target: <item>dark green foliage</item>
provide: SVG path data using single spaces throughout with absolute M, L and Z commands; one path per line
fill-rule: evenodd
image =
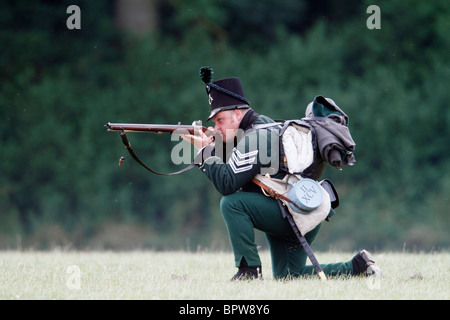
M 0 140 L 2 147 L 0 186 L 0 249 L 27 246 L 43 249 L 59 244 L 77 248 L 179 248 L 196 249 L 200 246 L 222 249 L 228 247 L 227 233 L 219 211 L 219 196 L 201 173 L 194 170 L 181 176 L 163 177 L 150 175 L 129 157 L 121 168 L 117 165 L 119 157 L 126 153 L 117 134 L 105 132 L 105 122 L 186 123 L 207 117 L 209 108 L 203 85 L 198 79 L 199 66 L 211 65 L 218 79 L 239 75 L 252 106 L 259 112 L 277 119 L 301 118 L 307 105 L 317 95 L 331 97 L 351 117 L 349 126 L 356 144 L 356 165 L 341 172 L 328 168 L 325 174 L 334 181 L 341 198 L 341 204 L 331 222 L 324 224 L 315 244 L 320 249 L 332 248 L 354 250 L 364 247 L 382 249 L 439 249 L 448 247 L 450 173 L 450 112 L 448 107 L 450 75 L 449 62 L 449 1 L 379 1 L 382 29 L 368 30 L 366 9 L 372 2 L 296 1 L 258 2 L 254 7 L 243 1 L 175 1 L 159 3 L 160 28 L 152 34 L 138 37 L 119 31 L 114 24 L 114 7 L 109 0 L 52 3 L 48 1 L 4 1 L 0 15 Z M 136 153 L 158 171 L 168 172 L 181 168 L 171 163 L 171 154 L 181 138 L 171 142 L 170 135 L 129 134 Z M 82 14 L 82 30 L 67 30 L 68 4 L 79 4 Z M 212 81 L 212 71 L 201 76 L 206 84 Z M 127 232 L 121 233 L 120 225 L 128 225 Z

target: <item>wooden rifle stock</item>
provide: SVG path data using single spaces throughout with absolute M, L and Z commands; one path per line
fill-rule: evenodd
M 186 133 L 186 131 L 191 134 L 195 134 L 193 130 L 201 129 L 203 133 L 210 134 L 209 130 L 203 126 L 187 125 L 181 125 L 180 123 L 175 125 L 159 124 L 149 124 L 127 123 L 114 123 L 108 122 L 105 126 L 107 129 L 107 131 L 134 132 L 144 132 L 167 133 L 171 133 L 175 131 L 180 131 L 180 133 Z

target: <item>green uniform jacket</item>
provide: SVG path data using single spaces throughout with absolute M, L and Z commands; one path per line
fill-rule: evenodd
M 210 156 L 206 158 L 200 168 L 205 174 L 219 192 L 223 195 L 231 194 L 237 191 L 260 192 L 260 189 L 252 181 L 256 174 L 264 174 L 268 173 L 277 178 L 282 178 L 284 174 L 277 174 L 279 163 L 279 145 L 278 128 L 274 127 L 267 129 L 252 129 L 252 125 L 270 123 L 275 122 L 268 117 L 263 115 L 259 115 L 251 109 L 245 115 L 242 120 L 239 128 L 243 130 L 243 135 L 236 139 L 234 147 L 228 155 L 225 152 L 225 161 L 216 155 L 215 151 L 210 152 Z

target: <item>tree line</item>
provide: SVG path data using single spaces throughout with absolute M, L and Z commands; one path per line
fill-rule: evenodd
M 186 123 L 206 119 L 209 107 L 203 85 L 198 76 L 199 67 L 206 65 L 214 67 L 216 79 L 232 76 L 241 77 L 247 97 L 256 111 L 276 119 L 293 119 L 302 117 L 308 103 L 318 94 L 331 98 L 351 117 L 349 126 L 356 144 L 356 165 L 341 172 L 328 168 L 326 174 L 334 183 L 341 197 L 341 204 L 332 220 L 323 224 L 323 229 L 315 244 L 317 248 L 352 250 L 359 248 L 436 250 L 448 247 L 448 215 L 450 180 L 445 176 L 450 170 L 448 147 L 450 122 L 448 83 L 450 78 L 448 37 L 450 5 L 446 2 L 400 1 L 379 1 L 381 29 L 367 29 L 369 1 L 265 1 L 256 3 L 237 1 L 149 1 L 148 14 L 155 20 L 148 31 L 140 33 L 116 17 L 129 14 L 120 1 L 78 1 L 56 4 L 43 1 L 6 1 L 0 13 L 0 41 L 3 49 L 0 55 L 0 92 L 2 156 L 0 182 L 0 247 L 6 249 L 20 246 L 41 249 L 57 246 L 81 249 L 97 248 L 118 249 L 142 248 L 161 249 L 229 248 L 227 234 L 218 206 L 220 197 L 202 174 L 193 170 L 180 176 L 166 177 L 151 176 L 129 158 L 121 168 L 117 165 L 119 157 L 126 153 L 118 136 L 105 130 L 105 122 Z M 171 150 L 177 142 L 166 135 L 134 134 L 129 136 L 137 153 L 157 170 L 168 172 L 179 168 L 170 162 Z M 80 7 L 81 29 L 66 28 L 66 9 L 72 2 Z

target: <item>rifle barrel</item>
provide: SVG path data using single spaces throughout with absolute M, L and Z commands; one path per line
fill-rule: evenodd
M 107 131 L 113 131 L 136 132 L 152 132 L 161 133 L 166 132 L 170 133 L 179 130 L 187 131 L 192 134 L 194 134 L 194 129 L 200 128 L 204 132 L 208 130 L 202 126 L 198 127 L 191 125 L 183 125 L 179 124 L 175 125 L 159 124 L 150 124 L 128 123 L 114 123 L 108 122 L 105 126 L 107 129 Z

